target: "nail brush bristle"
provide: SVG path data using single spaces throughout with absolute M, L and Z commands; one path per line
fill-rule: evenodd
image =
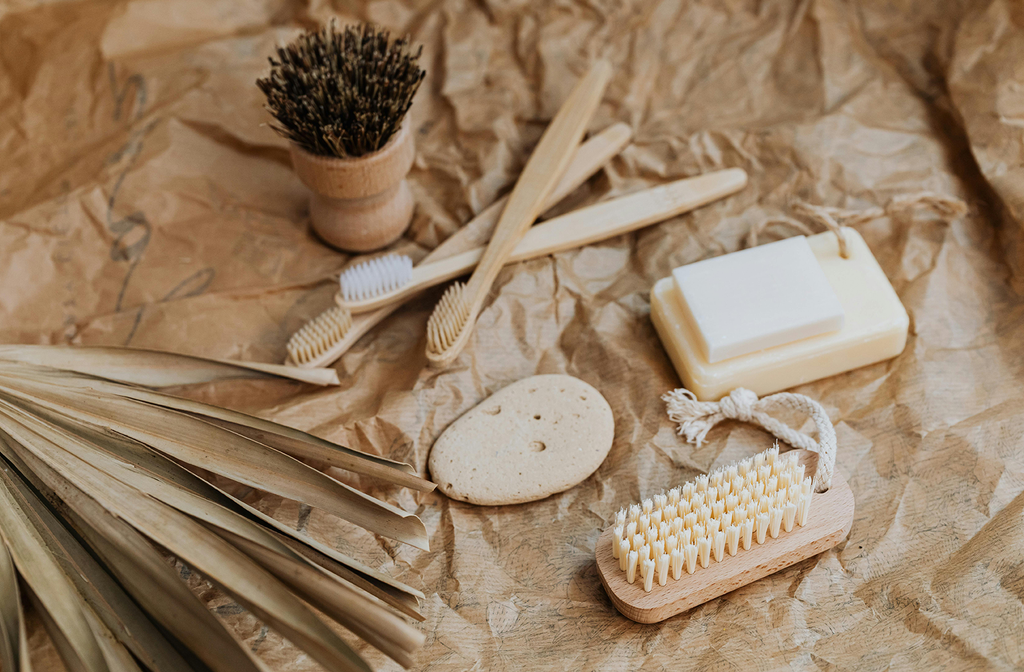
M 630 520 L 624 529 L 617 526 L 612 538 L 613 552 L 631 584 L 639 571 L 645 591 L 651 592 L 656 573 L 659 585 L 665 585 L 670 568 L 672 578 L 678 581 L 684 571 L 689 574 L 750 549 L 754 543 L 762 544 L 807 523 L 812 492 L 811 479 L 803 476 L 804 468 L 796 462 L 796 453 L 780 456 L 776 447 L 742 462 L 700 477 L 693 481 L 622 510 L 616 517 L 616 522 Z

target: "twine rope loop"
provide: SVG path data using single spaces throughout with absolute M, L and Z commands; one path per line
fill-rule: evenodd
M 690 390 L 678 389 L 663 395 L 663 400 L 667 403 L 669 418 L 678 424 L 678 433 L 688 441 L 700 446 L 709 431 L 721 421 L 731 419 L 758 425 L 794 448 L 808 450 L 819 454 L 818 466 L 813 478 L 815 492 L 823 492 L 829 489 L 834 471 L 837 443 L 835 429 L 825 410 L 819 403 L 804 395 L 792 393 L 779 393 L 759 399 L 755 393 L 747 389 L 737 388 L 718 402 L 700 402 Z M 771 411 L 784 408 L 804 413 L 812 418 L 817 428 L 818 442 L 771 416 Z
M 796 214 L 834 233 L 838 238 L 840 256 L 845 258 L 849 256 L 846 239 L 841 228 L 845 226 L 857 226 L 887 216 L 895 220 L 906 220 L 911 218 L 917 210 L 930 210 L 946 221 L 951 221 L 967 213 L 967 205 L 960 198 L 929 191 L 895 196 L 883 207 L 873 207 L 861 210 L 845 209 L 811 204 L 803 201 L 793 201 L 789 208 Z M 787 225 L 805 235 L 811 235 L 812 230 L 807 224 L 792 218 L 764 220 L 752 227 L 747 238 L 747 247 L 757 246 L 758 238 L 770 225 Z

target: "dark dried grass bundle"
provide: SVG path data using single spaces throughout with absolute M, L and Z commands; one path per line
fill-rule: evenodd
M 346 158 L 362 156 L 382 148 L 398 130 L 425 73 L 417 63 L 423 47 L 413 52 L 408 38 L 392 39 L 389 32 L 372 25 L 348 26 L 340 33 L 332 22 L 330 26 L 302 35 L 289 45 L 277 49 L 277 59 L 270 57 L 271 73 L 267 78 L 259 79 L 257 84 L 267 97 L 267 108 L 278 122 L 271 127 L 313 154 Z

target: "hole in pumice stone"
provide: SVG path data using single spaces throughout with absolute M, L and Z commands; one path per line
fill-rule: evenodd
M 502 411 L 500 405 L 489 409 L 485 409 L 483 412 L 489 415 L 493 416 L 498 414 Z
M 534 452 L 541 452 L 546 450 L 546 446 L 543 442 L 539 441 L 532 441 L 529 445 L 530 449 Z
M 536 414 L 532 417 L 536 420 L 540 420 L 541 419 L 541 415 L 537 414 Z

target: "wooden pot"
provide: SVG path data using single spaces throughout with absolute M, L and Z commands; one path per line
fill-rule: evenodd
M 322 239 L 331 245 L 349 252 L 367 252 L 381 248 L 397 240 L 410 225 L 414 206 L 412 195 L 405 178 L 412 165 L 415 155 L 414 139 L 406 123 L 400 129 L 383 148 L 371 154 L 355 158 L 339 158 L 314 155 L 293 143 L 290 147 L 293 165 L 300 180 L 311 189 L 310 211 L 313 228 Z

